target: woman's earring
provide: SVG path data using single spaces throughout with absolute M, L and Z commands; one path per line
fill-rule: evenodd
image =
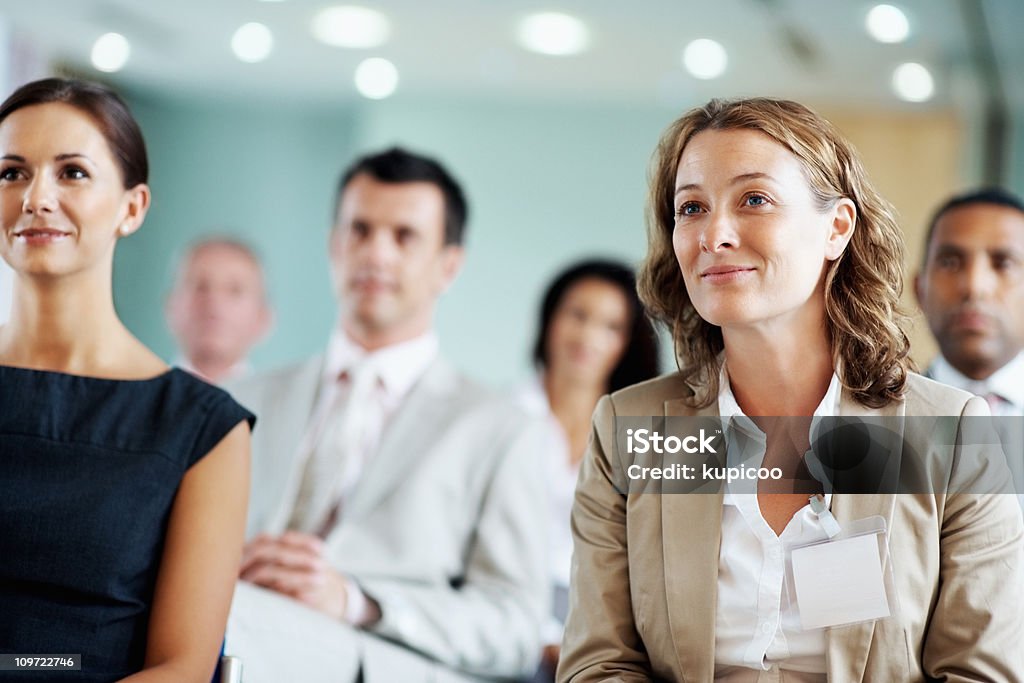
M 119 232 L 121 236 L 127 236 L 130 232 L 130 227 L 126 222 L 120 226 L 118 233 Z

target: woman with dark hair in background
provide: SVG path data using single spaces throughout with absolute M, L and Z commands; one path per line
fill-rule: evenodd
M 551 438 L 550 452 L 545 454 L 551 520 L 549 525 L 551 574 L 555 589 L 554 614 L 545 634 L 546 643 L 541 669 L 536 680 L 551 680 L 557 663 L 562 624 L 565 619 L 572 546 L 569 518 L 579 467 L 588 440 L 593 409 L 603 395 L 654 377 L 658 371 L 658 346 L 653 327 L 644 313 L 636 291 L 635 275 L 629 267 L 611 260 L 587 260 L 570 265 L 555 278 L 544 295 L 533 354 L 540 375 L 520 391 L 522 403 L 532 412 L 549 418 Z
M 248 486 L 249 432 L 255 418 L 222 391 L 165 364 L 126 329 L 113 308 L 112 265 L 116 243 L 140 228 L 149 206 L 148 165 L 142 134 L 122 99 L 102 85 L 49 78 L 18 88 L 0 107 L 0 254 L 15 272 L 11 317 L 0 329 L 0 652 L 40 655 L 81 654 L 81 671 L 0 673 L 0 679 L 159 682 L 209 682 L 216 662 L 241 555 Z

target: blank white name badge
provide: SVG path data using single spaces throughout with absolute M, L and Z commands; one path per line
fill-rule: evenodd
M 885 558 L 885 524 L 882 518 L 858 520 L 842 533 L 827 541 L 792 549 L 790 560 L 791 575 L 803 630 L 837 626 L 889 617 L 895 612 L 895 604 L 890 601 L 892 571 Z

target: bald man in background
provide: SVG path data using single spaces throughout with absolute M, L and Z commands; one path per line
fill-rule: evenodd
M 253 249 L 241 241 L 229 238 L 216 237 L 202 240 L 189 248 L 178 267 L 174 286 L 168 298 L 165 311 L 167 323 L 178 345 L 179 357 L 176 364 L 212 383 L 219 384 L 244 377 L 251 369 L 247 359 L 250 349 L 265 336 L 271 326 L 272 314 L 267 300 L 262 267 Z

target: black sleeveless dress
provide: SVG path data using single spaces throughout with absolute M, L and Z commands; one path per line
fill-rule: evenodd
M 184 473 L 244 419 L 253 425 L 256 418 L 224 392 L 177 368 L 147 380 L 111 380 L 0 366 L 0 653 L 41 655 L 81 654 L 81 672 L 0 672 L 0 681 L 113 681 L 142 669 L 149 616 L 171 508 Z

